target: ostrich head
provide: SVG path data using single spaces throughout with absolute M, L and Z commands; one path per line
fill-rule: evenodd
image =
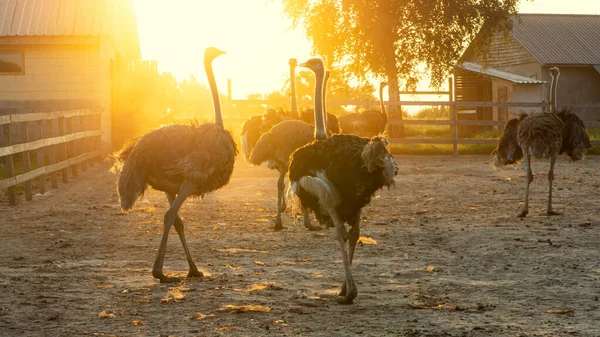
M 289 61 L 290 68 L 295 68 L 298 64 L 297 59 L 295 58 L 290 58 Z
M 517 130 L 520 122 L 527 116 L 525 113 L 521 113 L 519 117 L 511 119 L 506 124 L 503 133 L 498 142 L 498 147 L 491 153 L 495 157 L 493 166 L 497 168 L 506 165 L 516 164 L 523 156 L 522 150 L 517 141 Z
M 385 186 L 390 186 L 394 184 L 394 176 L 398 173 L 398 168 L 392 156 L 387 149 L 388 142 L 384 137 L 376 136 L 370 139 L 368 144 L 364 146 L 361 155 L 365 167 L 369 173 L 379 170 L 382 172 Z
M 584 123 L 579 117 L 567 109 L 561 111 L 557 114 L 564 124 L 560 154 L 565 153 L 574 161 L 578 161 L 583 159 L 587 149 L 591 148 L 591 142 Z
M 557 67 L 552 67 L 550 70 L 551 76 L 554 77 L 558 77 L 560 74 L 559 68 Z
M 214 47 L 209 47 L 205 49 L 204 58 L 205 62 L 210 62 L 219 56 L 225 54 L 226 52 Z
M 320 58 L 312 58 L 304 62 L 299 64 L 299 66 L 303 67 L 308 68 L 314 72 L 316 73 L 325 71 L 324 66 L 323 60 Z

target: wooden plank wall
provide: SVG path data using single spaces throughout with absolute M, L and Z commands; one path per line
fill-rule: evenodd
M 4 159 L 6 170 L 6 178 L 0 181 L 0 190 L 7 189 L 10 205 L 17 205 L 15 187 L 19 184 L 24 184 L 25 200 L 32 200 L 34 180 L 40 194 L 44 194 L 46 190 L 46 177 L 50 178 L 52 188 L 58 187 L 57 174 L 61 174 L 63 183 L 67 183 L 69 179 L 69 169 L 72 176 L 76 176 L 100 159 L 101 153 L 100 109 L 82 109 L 77 110 L 1 115 L 0 120 L 4 147 L 0 147 L 0 158 Z M 22 173 L 16 175 L 15 166 L 15 159 L 18 155 L 22 164 Z M 14 129 L 19 129 L 21 137 L 19 143 L 15 143 L 12 138 Z M 38 158 L 36 162 L 31 162 L 34 155 Z M 33 133 L 34 137 L 30 138 Z

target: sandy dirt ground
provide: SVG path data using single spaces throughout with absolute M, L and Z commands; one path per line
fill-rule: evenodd
M 250 167 L 239 158 L 230 185 L 202 199 L 187 200 L 180 213 L 186 222 L 187 239 L 194 259 L 205 275 L 204 279 L 188 279 L 176 284 L 161 284 L 152 278 L 151 269 L 160 240 L 167 202 L 164 194 L 150 190 L 131 213 L 122 216 L 118 208 L 113 175 L 105 165 L 97 165 L 51 193 L 11 208 L 3 198 L 0 203 L 0 336 L 268 336 L 600 336 L 600 157 L 591 156 L 581 163 L 571 163 L 562 157 L 557 164 L 555 186 L 555 209 L 565 215 L 545 217 L 548 161 L 535 162 L 530 214 L 525 220 L 517 217 L 524 194 L 524 168 L 492 171 L 486 156 L 436 157 L 401 157 L 396 158 L 400 168 L 395 188 L 378 192 L 370 206 L 364 209 L 361 227 L 364 244 L 359 244 L 353 268 L 359 293 L 354 305 L 340 305 L 335 301 L 344 275 L 340 252 L 332 230 L 309 232 L 288 212 L 284 218 L 286 229 L 280 232 L 272 231 L 276 196 L 276 173 L 263 167 Z M 165 263 L 165 273 L 185 276 L 188 266 L 180 243 L 174 231 L 170 237 Z

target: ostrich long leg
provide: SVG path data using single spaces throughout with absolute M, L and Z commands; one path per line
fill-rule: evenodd
M 555 162 L 558 156 L 558 154 L 554 154 L 551 159 L 550 168 L 548 175 L 549 189 L 548 205 L 547 210 L 547 215 L 551 216 L 554 215 L 561 215 L 560 213 L 553 211 L 552 206 L 552 191 L 554 176 L 554 168 Z
M 354 258 L 353 257 L 355 250 L 356 245 L 360 236 L 360 211 L 358 216 L 348 224 L 352 227 L 348 233 L 349 255 L 349 260 L 351 266 Z M 346 283 L 344 283 L 341 290 L 339 294 L 341 296 L 345 296 L 346 292 Z
M 357 295 L 357 289 L 352 273 L 351 266 L 348 254 L 346 247 L 346 241 L 344 237 L 342 229 L 343 225 L 336 212 L 334 208 L 328 207 L 327 211 L 333 222 L 336 232 L 336 237 L 340 245 L 342 256 L 342 260 L 344 265 L 345 271 L 345 280 L 346 290 L 343 298 L 338 301 L 341 304 L 352 304 L 354 299 Z
M 185 200 L 196 190 L 196 186 L 193 183 L 185 181 L 182 185 L 177 196 L 174 200 L 165 214 L 164 219 L 164 225 L 162 238 L 155 262 L 153 268 L 152 273 L 154 277 L 159 279 L 161 283 L 167 283 L 178 282 L 179 278 L 170 278 L 165 276 L 162 271 L 167 242 L 170 228 L 173 226 L 178 216 L 178 212 Z
M 284 192 L 285 184 L 284 182 L 286 170 L 280 170 L 279 173 L 279 177 L 277 185 L 278 189 L 277 209 L 277 213 L 275 223 L 275 230 L 281 230 L 283 229 L 281 216 L 282 210 L 282 205 L 284 198 Z
M 199 271 L 194 262 L 189 251 L 188 246 L 186 242 L 184 231 L 184 224 L 182 219 L 177 215 L 176 220 L 175 218 L 174 226 L 177 232 L 185 252 L 189 267 L 188 277 L 204 277 L 203 273 Z M 172 205 L 175 199 L 175 195 L 170 193 L 166 193 L 170 205 Z
M 530 154 L 528 153 L 527 149 L 524 149 L 523 151 L 527 167 L 526 178 L 527 182 L 526 183 L 526 192 L 523 210 L 522 211 L 518 216 L 519 217 L 524 217 L 528 214 L 529 194 L 529 188 L 530 184 L 533 180 L 533 176 L 531 168 L 530 158 Z
M 310 220 L 310 211 L 306 208 L 302 208 L 303 215 L 304 221 L 304 226 L 310 231 L 317 231 L 322 230 L 322 227 L 315 225 L 312 224 Z

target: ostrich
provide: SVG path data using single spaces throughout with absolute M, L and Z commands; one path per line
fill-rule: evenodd
M 384 102 L 383 101 L 383 90 L 389 84 L 386 82 L 381 82 L 379 88 L 380 111 L 374 110 L 368 110 L 358 113 L 349 113 L 338 117 L 341 132 L 345 134 L 353 134 L 365 137 L 370 137 L 384 133 L 387 125 L 387 114 Z
M 164 225 L 162 237 L 156 259 L 151 274 L 162 283 L 178 282 L 180 278 L 166 277 L 162 270 L 166 246 L 170 228 L 174 226 L 185 251 L 189 267 L 188 277 L 203 277 L 203 273 L 199 271 L 193 261 L 185 239 L 183 222 L 177 213 L 185 200 L 191 196 L 202 196 L 227 184 L 233 171 L 235 157 L 238 151 L 230 133 L 224 129 L 220 103 L 211 61 L 225 52 L 213 47 L 205 49 L 204 64 L 213 99 L 215 123 L 185 125 L 175 124 L 156 129 L 129 143 L 117 154 L 117 158 L 123 165 L 117 184 L 121 207 L 125 211 L 130 210 L 138 198 L 142 196 L 148 185 L 157 190 L 165 192 L 170 206 L 164 216 Z
M 313 140 L 314 127 L 305 121 L 297 120 L 288 120 L 280 123 L 274 126 L 260 137 L 251 155 L 250 162 L 255 165 L 260 165 L 266 162 L 269 168 L 279 170 L 277 212 L 275 223 L 275 230 L 283 230 L 281 213 L 285 211 L 286 206 L 284 193 L 285 187 L 285 177 L 289 164 L 289 157 L 296 149 L 307 144 Z M 303 209 L 304 225 L 306 228 L 312 231 L 321 229 L 322 228 L 311 224 L 308 210 Z M 319 97 L 325 97 L 326 91 L 326 85 L 329 71 L 327 71 L 322 85 L 317 89 L 323 92 Z M 322 103 L 324 106 L 324 98 Z
M 529 210 L 529 186 L 534 179 L 531 167 L 531 156 L 537 158 L 550 157 L 550 168 L 548 174 L 549 190 L 547 208 L 547 215 L 561 215 L 552 209 L 552 186 L 554 178 L 554 165 L 559 154 L 566 153 L 574 161 L 582 160 L 587 149 L 591 147 L 589 136 L 581 119 L 567 110 L 557 112 L 556 92 L 559 70 L 556 66 L 550 69 L 552 79 L 550 88 L 551 100 L 551 113 L 541 112 L 532 113 L 528 116 L 524 114 L 507 122 L 503 134 L 499 140 L 498 147 L 494 152 L 495 156 L 494 164 L 496 167 L 516 163 L 524 157 L 527 165 L 526 178 L 526 190 L 524 206 L 518 217 L 525 217 Z
M 373 195 L 377 190 L 394 184 L 394 177 L 397 173 L 397 166 L 387 148 L 387 140 L 383 137 L 363 138 L 353 135 L 338 134 L 328 138 L 325 132 L 320 89 L 323 77 L 323 61 L 317 57 L 300 65 L 312 70 L 316 74 L 315 102 L 316 140 L 298 149 L 291 155 L 289 170 L 290 188 L 300 199 L 302 206 L 312 210 L 321 217 L 333 222 L 337 239 L 340 245 L 345 272 L 345 281 L 341 289 L 339 302 L 343 304 L 351 304 L 357 295 L 357 288 L 352 275 L 351 266 L 355 249 L 360 233 L 359 225 L 362 208 L 370 202 Z M 349 224 L 350 230 L 346 232 L 345 221 Z

